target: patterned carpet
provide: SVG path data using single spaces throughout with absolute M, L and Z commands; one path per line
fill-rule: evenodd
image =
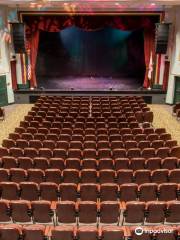
M 177 120 L 175 116 L 172 116 L 172 107 L 171 107 L 167 105 L 163 105 L 153 104 L 155 105 L 150 105 L 151 110 L 154 112 L 154 119 L 153 126 L 157 128 L 159 127 L 163 127 L 166 128 L 166 131 L 171 134 L 173 139 L 177 140 L 179 145 L 180 145 L 180 121 Z
M 150 107 L 154 113 L 154 121 L 153 126 L 156 127 L 165 127 L 167 132 L 172 134 L 172 138 L 177 140 L 180 145 L 180 121 L 177 121 L 175 117 L 171 115 L 171 107 L 167 105 L 161 105 L 153 104 L 155 105 L 150 105 Z M 0 143 L 1 145 L 3 139 L 8 137 L 8 134 L 14 131 L 15 127 L 19 126 L 20 121 L 24 119 L 24 117 L 31 108 L 33 106 L 30 104 L 16 104 L 8 106 L 5 109 L 6 117 L 5 121 L 0 121 Z
M 6 107 L 5 108 L 5 121 L 0 121 L 0 144 L 2 144 L 2 140 L 8 137 L 9 133 L 14 132 L 15 127 L 19 126 L 20 121 L 24 119 L 24 117 L 28 112 L 31 109 L 32 105 L 30 104 L 13 104 L 15 105 L 10 105 Z

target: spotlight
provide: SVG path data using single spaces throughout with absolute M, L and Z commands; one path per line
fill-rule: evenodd
M 34 87 L 30 87 L 30 90 L 34 90 Z

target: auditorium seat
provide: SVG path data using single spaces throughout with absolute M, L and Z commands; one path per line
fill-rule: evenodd
M 139 223 L 137 224 L 142 224 L 144 221 L 145 204 L 144 202 L 136 201 L 129 201 L 131 202 L 127 202 L 125 206 L 126 208 L 125 207 L 124 217 L 124 221 L 127 225 L 127 223 L 135 224 Z
M 39 198 L 39 187 L 37 183 L 33 182 L 21 182 L 19 185 L 20 189 L 21 195 L 20 194 L 21 199 L 26 200 L 32 201 L 40 199 Z
M 159 193 L 158 196 L 158 200 L 163 201 L 165 201 L 176 200 L 177 198 L 178 185 L 175 183 L 163 183 L 159 185 L 158 188 Z
M 120 185 L 120 200 L 123 201 L 135 201 L 137 199 L 138 191 L 138 185 L 134 183 L 130 183 L 128 184 L 124 184 Z
M 104 201 L 100 203 L 100 224 L 118 224 L 119 222 L 120 210 L 120 206 L 118 201 Z M 109 214 L 110 213 L 112 214 Z
M 79 220 L 79 224 L 93 224 L 97 222 L 97 218 L 98 214 L 97 216 L 98 208 L 97 203 L 92 201 L 79 201 L 78 204 L 78 212 Z
M 10 212 L 10 208 L 9 201 L 7 200 L 1 199 L 0 202 L 0 222 L 3 223 L 10 223 L 11 221 Z
M 27 177 L 27 171 L 23 169 L 19 168 L 11 168 L 9 172 L 10 174 L 11 181 L 18 183 L 21 182 L 25 181 Z
M 1 193 L 1 197 L 2 199 L 15 200 L 19 199 L 19 185 L 17 183 L 11 182 L 1 182 L 0 185 Z
M 44 171 L 40 169 L 28 169 L 27 171 L 28 177 L 28 181 L 34 182 L 36 183 L 40 183 L 44 181 Z
M 151 181 L 151 171 L 146 169 L 142 169 L 144 170 L 136 170 L 134 173 L 134 175 L 135 183 L 139 184 L 148 183 Z
M 19 240 L 21 238 L 22 234 L 22 229 L 21 225 L 13 224 L 9 224 L 7 225 L 0 225 L 0 233 L 1 239 L 6 240 Z
M 29 201 L 24 200 L 20 200 L 16 201 L 14 200 L 10 202 L 11 216 L 13 220 L 13 222 L 19 223 L 23 224 L 22 223 L 28 224 L 26 223 L 32 223 L 31 212 L 31 206 Z
M 57 240 L 62 239 L 67 240 L 71 240 L 75 239 L 75 233 L 76 235 L 75 227 L 70 225 L 59 225 L 61 226 L 56 226 L 51 228 L 50 236 L 51 240 Z M 38 238 L 37 240 L 39 240 Z
M 119 186 L 117 184 L 111 183 L 103 183 L 105 184 L 101 184 L 100 187 L 100 201 L 116 201 L 119 197 Z
M 50 168 L 54 169 L 58 169 L 62 171 L 65 167 L 64 160 L 65 159 L 59 158 L 53 158 L 55 157 L 49 159 Z
M 122 170 L 118 170 L 117 173 L 117 183 L 120 184 L 131 183 L 133 180 L 133 170 L 127 169 L 120 169 Z
M 35 223 L 45 223 L 43 224 L 53 223 L 54 221 L 53 216 L 53 212 L 51 208 L 51 202 L 49 201 L 44 200 L 41 200 L 37 201 L 32 201 L 31 203 L 33 214 L 33 219 Z
M 44 183 L 40 183 L 40 191 L 41 199 L 51 201 L 57 201 L 58 199 L 58 185 L 56 183 L 50 182 L 42 182 Z
M 46 169 L 45 172 L 45 176 L 46 182 L 52 182 L 58 184 L 60 184 L 62 182 L 61 175 L 61 171 L 58 169 Z
M 47 238 L 46 229 L 47 228 L 43 225 L 35 224 L 33 225 L 27 225 L 23 226 L 22 232 L 24 239 L 25 240 L 32 240 L 30 239 L 37 240 L 42 240 L 46 238 Z
M 155 183 L 144 183 L 140 185 L 139 186 L 139 200 L 142 201 L 146 202 L 149 201 L 153 201 L 157 199 L 158 187 L 159 186 Z
M 80 169 L 80 159 L 82 158 L 74 157 L 70 157 L 72 158 L 67 158 L 65 162 L 66 168 L 71 169 L 81 170 Z
M 43 170 L 48 169 L 49 165 L 49 162 L 47 158 L 45 157 L 34 157 L 34 166 L 35 168 Z
M 163 159 L 162 159 L 161 163 L 161 167 L 165 169 L 170 169 L 168 170 L 176 169 L 178 165 L 178 159 L 175 157 L 167 157 Z
M 64 183 L 73 183 L 77 184 L 79 181 L 79 171 L 75 169 L 64 169 L 62 173 L 62 175 Z
M 10 175 L 9 170 L 7 169 L 0 168 L 0 182 L 5 182 L 9 181 Z
M 180 202 L 175 200 L 167 202 L 167 211 L 166 222 L 172 224 L 178 223 L 179 225 L 180 219 Z
M 115 226 L 111 225 L 113 226 L 102 226 L 100 230 L 100 238 L 106 240 L 124 240 L 125 238 L 124 239 L 125 235 L 125 229 L 123 227 L 119 226 Z
M 61 201 L 69 200 L 70 201 L 76 201 L 77 197 L 77 185 L 73 183 L 61 183 L 59 186 L 60 195 Z
M 16 168 L 18 164 L 17 165 L 17 161 L 15 157 L 11 156 L 5 156 L 1 158 L 2 162 L 3 169 L 4 168 L 8 169 L 12 168 Z
M 149 201 L 151 202 L 147 202 L 146 207 L 147 214 L 146 217 L 145 222 L 149 224 L 152 223 L 150 224 L 164 223 L 165 219 L 166 203 L 163 201 Z
M 96 183 L 98 179 L 98 172 L 94 169 L 83 169 L 80 173 L 81 182 L 84 183 Z M 85 159 L 84 161 L 86 161 Z
M 63 223 L 63 224 L 67 224 L 74 223 L 75 224 L 77 220 L 76 219 L 76 212 L 77 206 L 76 208 L 76 203 L 72 201 L 60 201 L 62 202 L 57 202 L 56 207 L 56 220 L 58 224 Z
M 99 180 L 100 184 L 107 183 L 114 183 L 115 181 L 116 176 L 116 172 L 114 170 L 108 169 L 104 169 L 106 170 L 100 170 L 99 173 Z
M 82 169 L 97 169 L 97 164 L 99 163 L 95 160 L 97 159 L 84 159 L 81 161 L 81 165 Z
M 153 170 L 151 173 L 151 176 L 152 182 L 159 183 L 163 183 L 168 181 L 168 176 L 169 172 L 168 169 L 155 169 L 157 170 Z
M 180 181 L 180 169 L 174 169 L 169 171 L 169 177 L 168 175 L 169 179 L 169 182 L 175 183 L 179 183 Z
M 80 184 L 78 188 L 78 191 L 80 195 L 80 199 L 83 201 L 94 201 L 96 202 L 98 197 L 99 189 L 98 185 L 93 183 L 83 183 L 85 184 Z
M 97 227 L 93 226 L 80 226 L 77 230 L 77 238 L 80 240 L 97 240 L 98 238 L 98 231 Z

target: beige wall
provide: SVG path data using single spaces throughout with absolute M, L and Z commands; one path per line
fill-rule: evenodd
M 174 7 L 171 11 L 170 9 L 167 15 L 167 21 L 171 22 L 172 23 L 171 30 L 171 36 L 170 36 L 168 53 L 170 61 L 170 71 L 169 75 L 168 88 L 166 100 L 166 103 L 171 104 L 173 104 L 174 97 L 175 77 L 176 76 L 180 76 L 180 6 L 176 7 Z

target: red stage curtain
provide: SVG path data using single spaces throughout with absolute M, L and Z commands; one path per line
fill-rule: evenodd
M 37 32 L 32 33 L 32 35 L 30 41 L 31 50 L 30 54 L 31 68 L 31 77 L 30 86 L 33 87 L 37 87 L 37 84 L 35 70 L 36 66 L 37 54 L 39 42 L 39 30 L 35 31 Z
M 146 69 L 145 74 L 143 87 L 145 88 L 149 88 L 147 87 L 151 86 L 150 80 L 148 78 L 149 67 L 151 55 L 152 52 L 152 57 L 154 60 L 154 47 L 155 35 L 153 30 L 152 28 L 150 32 L 149 29 L 145 29 L 144 32 L 144 49 L 145 61 Z
M 73 25 L 81 28 L 87 31 L 94 31 L 108 26 L 122 30 L 134 30 L 140 28 L 144 28 L 144 48 L 145 56 L 146 72 L 144 82 L 144 86 L 146 89 L 149 85 L 148 80 L 148 71 L 151 52 L 152 51 L 154 57 L 154 34 L 155 24 L 156 20 L 150 16 L 127 16 L 120 16 L 73 16 L 28 16 L 23 19 L 26 25 L 26 32 L 28 41 L 27 45 L 30 51 L 31 67 L 31 87 L 36 87 L 37 85 L 35 72 L 37 53 L 38 49 L 39 37 L 39 32 L 42 31 L 54 32 L 58 32 L 67 27 L 73 26 Z
M 163 90 L 166 91 L 167 89 L 169 76 L 170 62 L 169 61 L 165 61 L 165 66 L 163 80 Z

